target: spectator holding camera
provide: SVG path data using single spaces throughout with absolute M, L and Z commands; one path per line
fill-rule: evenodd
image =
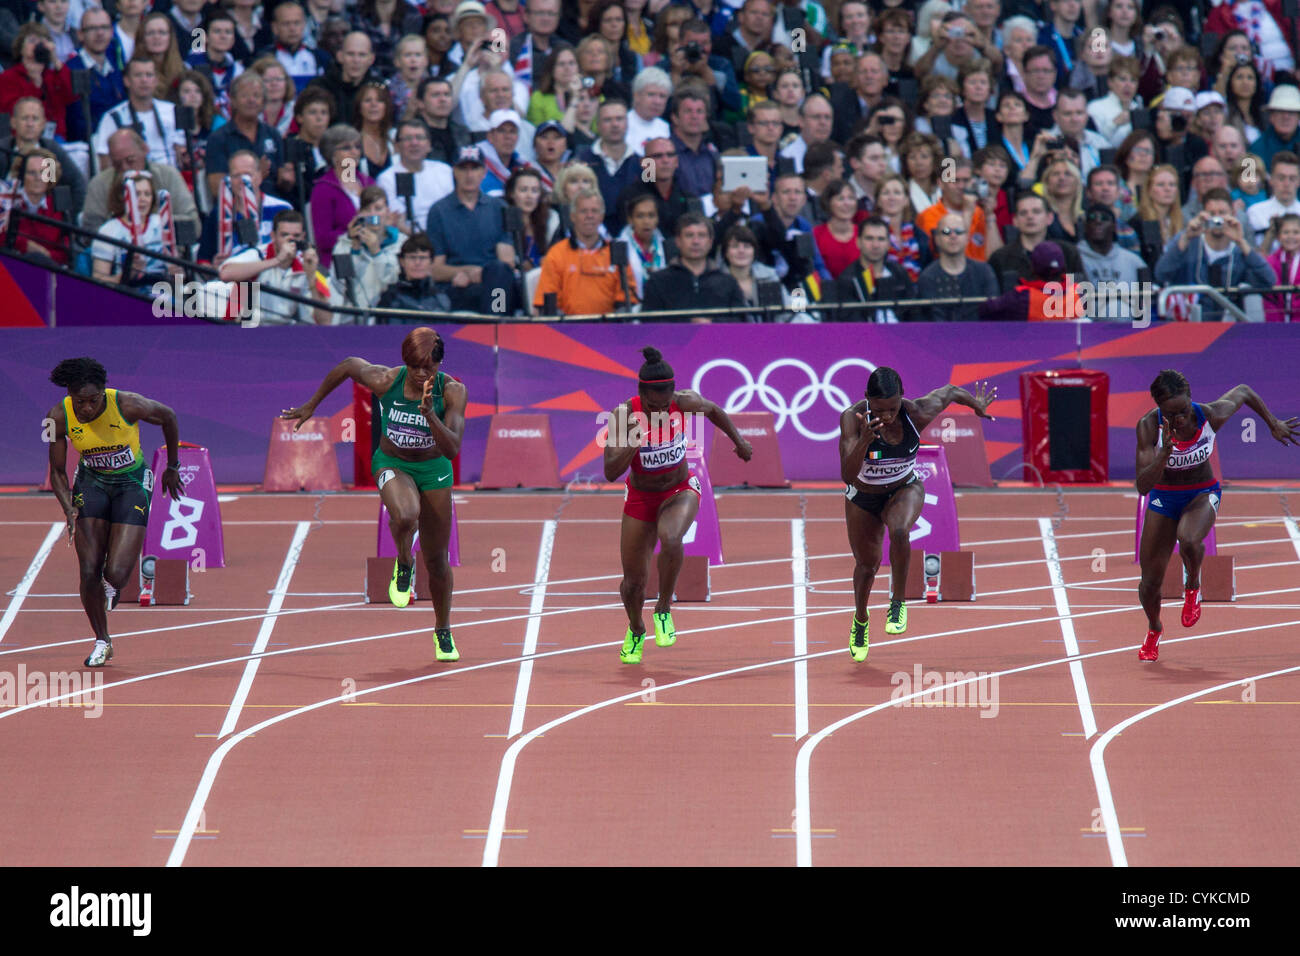
M 1189 89 L 1181 87 L 1171 87 L 1164 95 L 1155 114 L 1154 131 L 1160 146 L 1160 161 L 1177 167 L 1181 181 L 1187 182 L 1190 178 L 1190 172 L 1195 162 L 1208 153 L 1208 147 L 1204 140 L 1190 132 L 1189 127 L 1195 111 L 1195 96 Z M 1181 163 L 1176 162 L 1181 156 Z
M 1253 248 L 1240 222 L 1233 213 L 1231 197 L 1225 189 L 1208 191 L 1203 198 L 1203 208 L 1166 248 L 1156 264 L 1155 279 L 1165 285 L 1193 285 L 1206 284 L 1218 287 L 1250 286 L 1267 287 L 1276 283 L 1276 276 L 1268 261 Z M 1204 299 L 1202 303 L 1202 321 L 1223 321 L 1225 312 L 1214 300 Z
M 979 56 L 990 59 L 1000 56 L 995 45 L 977 30 L 970 18 L 963 12 L 952 11 L 944 15 L 939 29 L 935 35 L 929 49 L 913 66 L 917 76 L 940 75 L 956 81 L 961 70 Z
M 713 36 L 709 24 L 700 19 L 688 19 L 680 25 L 678 41 L 669 47 L 668 67 L 674 90 L 678 90 L 683 82 L 692 81 L 702 87 L 709 100 L 708 115 L 719 116 L 724 111 L 735 113 L 741 110 L 741 93 L 737 77 L 738 69 L 727 57 L 713 53 Z M 670 7 L 660 12 L 659 17 L 670 16 Z
M 0 112 L 10 112 L 18 101 L 26 97 L 33 97 L 41 103 L 47 116 L 55 123 L 55 136 L 61 138 L 66 134 L 65 118 L 68 107 L 79 99 L 73 92 L 70 70 L 65 69 L 64 61 L 56 56 L 53 38 L 49 28 L 40 23 L 30 22 L 21 26 L 13 43 L 12 52 L 15 64 L 0 74 Z
M 368 308 L 378 304 L 382 295 L 399 277 L 399 250 L 404 251 L 404 236 L 395 226 L 388 224 L 391 217 L 387 198 L 378 186 L 363 189 L 359 214 L 349 223 L 346 233 L 340 236 L 332 251 L 329 281 L 331 306 L 352 305 L 362 308 Z M 335 313 L 335 324 L 359 324 L 357 317 L 350 314 Z M 344 279 L 339 271 L 343 256 L 350 257 L 352 279 Z M 431 251 L 425 258 L 431 269 L 432 257 Z
M 1003 244 L 996 224 L 996 196 L 984 180 L 975 183 L 972 160 L 960 157 L 951 168 L 951 174 L 941 180 L 939 201 L 921 211 L 916 220 L 918 229 L 932 237 L 941 220 L 952 214 L 959 217 L 966 237 L 965 255 L 974 261 L 983 262 Z
M 219 269 L 219 277 L 223 282 L 240 283 L 256 282 L 258 286 L 259 325 L 300 324 L 328 325 L 332 323 L 332 315 L 326 304 L 313 306 L 277 295 L 276 290 L 314 299 L 316 271 L 320 266 L 319 254 L 307 242 L 304 216 L 295 210 L 286 210 L 276 214 L 273 224 L 271 243 L 247 248 L 226 260 Z

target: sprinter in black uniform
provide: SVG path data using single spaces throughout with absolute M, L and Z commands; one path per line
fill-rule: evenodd
M 841 416 L 840 458 L 842 478 L 846 485 L 846 516 L 849 540 L 855 560 L 854 578 L 855 616 L 851 629 L 850 650 L 854 661 L 864 662 L 868 654 L 868 600 L 882 556 L 884 529 L 889 530 L 892 591 L 886 629 L 889 634 L 903 633 L 906 628 L 906 608 L 903 601 L 910 555 L 910 533 L 919 516 L 924 502 L 923 481 L 913 470 L 922 430 L 952 402 L 970 407 L 981 417 L 990 418 L 985 411 L 996 396 L 996 389 L 979 382 L 975 396 L 955 385 L 944 386 L 915 401 L 904 399 L 901 378 L 893 368 L 879 367 L 870 375 L 864 399 L 846 409 Z

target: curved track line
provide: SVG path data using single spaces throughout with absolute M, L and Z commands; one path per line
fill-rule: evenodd
M 798 867 L 812 866 L 811 843 L 811 822 L 809 765 L 814 751 L 819 743 L 834 732 L 856 721 L 885 709 L 928 694 L 953 688 L 991 677 L 1001 677 L 1040 669 L 1072 661 L 1132 652 L 1141 646 L 1134 645 L 1040 662 L 927 688 L 877 704 L 843 718 L 809 737 L 800 748 L 797 756 L 795 776 L 795 830 Z M 1241 633 L 1256 633 L 1276 628 L 1300 625 L 1300 621 L 1287 621 L 1255 627 L 1248 627 L 1171 639 L 1169 644 L 1203 640 Z
M 525 715 L 533 667 L 531 656 L 536 650 L 546 592 L 557 525 L 556 519 L 545 521 L 540 541 L 528 619 L 521 655 L 526 659 L 520 665 L 507 735 L 507 740 L 521 732 Z
M 1124 730 L 1141 720 L 1175 706 L 1214 692 L 1229 689 L 1246 683 L 1300 671 L 1300 665 L 1262 674 L 1254 675 L 1223 683 L 1165 702 L 1131 716 L 1102 734 L 1090 750 L 1090 763 L 1095 781 L 1107 779 L 1104 761 L 1104 750 L 1111 740 Z M 1107 783 L 1104 795 L 1099 785 L 1098 792 L 1101 801 L 1100 808 L 1113 867 L 1128 867 L 1126 854 L 1122 844 L 1122 835 L 1115 806 Z

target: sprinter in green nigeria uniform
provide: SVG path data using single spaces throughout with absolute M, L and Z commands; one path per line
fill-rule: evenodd
M 445 344 L 434 330 L 422 326 L 411 331 L 402 343 L 403 365 L 389 368 L 355 357 L 346 359 L 331 371 L 310 401 L 302 406 L 284 411 L 281 418 L 298 420 L 295 429 L 311 418 L 320 402 L 348 378 L 374 392 L 381 410 L 381 439 L 372 459 L 372 470 L 388 513 L 397 556 L 389 592 L 393 605 L 404 608 L 410 602 L 414 577 L 412 546 L 417 527 L 433 594 L 435 614 L 435 656 L 440 662 L 460 659 L 450 628 L 453 578 L 448 556 L 451 522 L 452 459 L 458 454 L 464 430 L 467 393 L 464 385 L 440 371 Z
M 162 426 L 167 445 L 169 465 L 161 477 L 164 489 L 174 500 L 184 496 L 179 474 L 178 423 L 173 409 L 137 394 L 107 387 L 107 372 L 95 359 L 86 357 L 62 361 L 51 373 L 50 382 L 67 389 L 67 394 L 46 418 L 51 488 L 64 511 L 70 543 L 75 544 L 79 562 L 81 600 L 96 639 L 85 666 L 103 667 L 114 655 L 106 617 L 134 568 L 145 537 L 154 477 L 144 460 L 139 433 L 139 421 Z M 70 487 L 66 472 L 68 443 L 81 455 L 74 480 Z

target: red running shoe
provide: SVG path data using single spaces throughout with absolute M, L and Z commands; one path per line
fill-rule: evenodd
M 1145 662 L 1155 662 L 1158 658 L 1158 645 L 1162 632 L 1153 631 L 1149 630 L 1138 656 L 1140 661 Z
M 1189 628 L 1197 623 L 1201 615 L 1201 600 L 1199 587 L 1191 589 L 1185 589 L 1185 600 L 1181 618 L 1182 626 Z

